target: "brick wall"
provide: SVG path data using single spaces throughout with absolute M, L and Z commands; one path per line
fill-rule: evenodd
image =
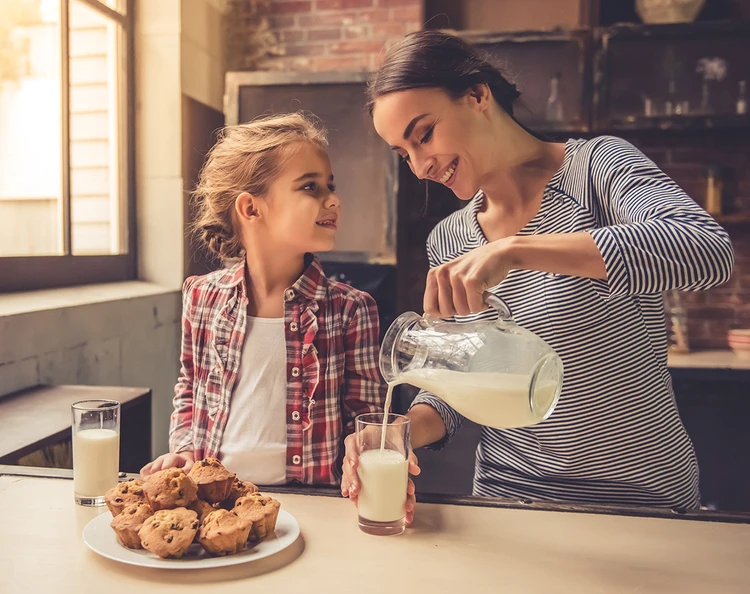
M 232 0 L 229 8 L 227 57 L 229 70 L 342 71 L 375 70 L 379 53 L 388 42 L 404 34 L 421 28 L 423 20 L 423 0 Z
M 706 166 L 717 165 L 722 168 L 724 183 L 724 212 L 750 214 L 750 137 L 745 130 L 714 130 L 688 133 L 658 132 L 626 136 L 669 175 L 699 204 L 705 205 L 706 183 Z M 702 292 L 681 294 L 682 305 L 686 308 L 688 317 L 688 338 L 692 349 L 727 348 L 727 331 L 731 328 L 750 328 L 750 222 L 736 223 L 725 222 L 718 218 L 732 237 L 735 253 L 735 269 L 732 279 L 724 286 Z

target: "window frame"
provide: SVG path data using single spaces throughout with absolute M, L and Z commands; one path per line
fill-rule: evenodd
M 134 0 L 121 0 L 125 9 L 124 14 L 97 0 L 60 0 L 62 112 L 62 178 L 61 220 L 62 230 L 62 254 L 45 256 L 0 256 L 0 293 L 36 290 L 68 286 L 134 280 L 137 276 L 135 196 L 135 163 L 134 38 Z M 83 4 L 122 26 L 124 51 L 123 85 L 121 100 L 123 124 L 122 128 L 124 147 L 120 163 L 125 179 L 126 193 L 120 197 L 122 217 L 121 232 L 125 232 L 125 239 L 122 243 L 125 253 L 108 255 L 72 255 L 71 248 L 70 126 L 70 83 L 69 24 L 70 4 L 75 1 Z

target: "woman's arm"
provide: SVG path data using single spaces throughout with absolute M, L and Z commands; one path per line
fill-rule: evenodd
M 606 137 L 593 149 L 590 174 L 604 226 L 586 232 L 513 237 L 495 241 L 429 271 L 424 306 L 426 313 L 443 317 L 480 311 L 485 308 L 481 293 L 503 280 L 511 269 L 524 269 L 590 278 L 599 294 L 605 298 L 663 292 L 671 289 L 700 290 L 722 284 L 729 279 L 733 265 L 733 250 L 728 234 L 673 181 L 633 146 L 621 139 Z

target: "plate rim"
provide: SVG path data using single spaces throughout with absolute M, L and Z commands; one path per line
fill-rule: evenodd
M 210 557 L 202 559 L 163 559 L 156 557 L 144 557 L 121 544 L 116 534 L 109 525 L 113 516 L 108 510 L 98 515 L 87 523 L 82 532 L 82 538 L 86 546 L 93 552 L 100 556 L 119 563 L 150 569 L 166 569 L 170 570 L 179 569 L 185 570 L 196 569 L 214 569 L 258 561 L 272 556 L 292 546 L 298 539 L 301 533 L 299 523 L 293 515 L 284 509 L 280 509 L 277 521 L 283 519 L 283 523 L 288 523 L 291 532 L 283 537 L 285 540 L 283 546 L 260 555 L 244 555 L 238 554 L 219 557 Z M 128 556 L 122 557 L 114 555 L 95 546 L 91 541 L 91 532 L 100 528 L 99 524 L 104 524 L 114 537 L 119 547 L 128 555 L 133 554 L 132 559 Z M 148 559 L 148 563 L 139 562 L 139 559 Z M 201 563 L 204 561 L 213 561 L 213 563 Z

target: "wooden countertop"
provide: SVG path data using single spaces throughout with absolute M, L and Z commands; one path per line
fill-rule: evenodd
M 220 570 L 166 571 L 124 566 L 91 553 L 80 538 L 84 526 L 102 510 L 75 506 L 71 480 L 22 476 L 0 475 L 0 509 L 4 510 L 0 546 L 0 593 L 126 593 L 195 592 L 230 593 L 265 592 L 379 593 L 394 591 L 442 593 L 525 592 L 566 593 L 666 592 L 727 594 L 746 593 L 750 577 L 750 524 L 744 524 L 436 504 L 418 504 L 415 525 L 402 536 L 386 538 L 367 536 L 357 529 L 355 509 L 342 498 L 284 493 L 276 495 L 284 508 L 299 520 L 303 536 L 287 551 L 270 558 Z
M 698 351 L 685 354 L 676 354 L 670 353 L 668 357 L 668 367 L 676 369 L 719 369 L 742 370 L 750 370 L 750 358 L 741 358 L 733 350 L 710 350 L 706 351 Z

